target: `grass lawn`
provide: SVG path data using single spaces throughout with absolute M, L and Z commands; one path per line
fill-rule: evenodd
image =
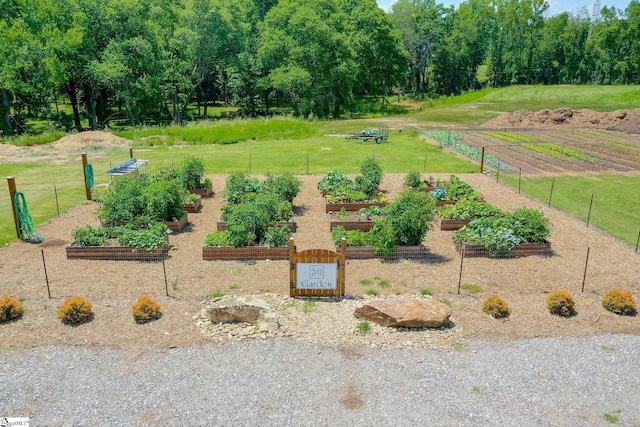
M 596 175 L 598 176 L 562 176 L 556 177 L 552 196 L 551 205 L 556 208 L 565 211 L 586 222 L 588 218 L 591 195 L 594 194 L 590 224 L 615 236 L 635 246 L 640 228 L 640 200 L 638 196 L 640 192 L 640 176 Z M 521 191 L 543 202 L 548 204 L 553 177 L 543 177 L 539 178 L 522 178 Z M 516 189 L 518 185 L 517 178 L 505 177 L 500 178 Z

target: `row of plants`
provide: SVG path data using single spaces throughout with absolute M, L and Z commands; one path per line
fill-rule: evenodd
M 449 180 L 442 183 L 442 187 L 430 191 L 430 196 L 438 202 L 459 202 L 464 200 L 475 201 L 483 201 L 484 197 L 470 185 L 462 181 L 456 175 L 451 175 Z
M 382 181 L 383 175 L 382 170 L 378 162 L 374 159 L 367 159 L 361 164 L 360 173 L 353 181 L 340 171 L 329 171 L 327 175 L 319 182 L 317 187 L 325 196 L 328 203 L 348 203 L 371 202 L 386 202 L 386 197 L 379 187 Z
M 123 247 L 127 247 L 139 250 L 143 249 L 151 251 L 168 244 L 166 237 L 173 232 L 165 224 L 158 222 L 150 222 L 143 228 L 137 228 L 132 224 L 110 227 L 95 227 L 88 225 L 73 230 L 72 234 L 75 244 L 84 247 L 109 246 L 116 246 L 116 244 Z
M 479 134 L 486 135 L 506 142 L 513 143 L 536 143 L 535 138 L 529 136 L 511 132 L 493 131 L 480 131 Z
M 482 157 L 481 151 L 473 147 L 457 142 L 464 139 L 462 135 L 451 132 L 439 131 L 425 131 L 424 134 L 429 137 L 437 141 L 441 146 L 450 148 L 455 151 L 460 153 L 476 161 L 480 161 Z M 485 155 L 484 160 L 486 163 L 497 169 L 507 171 L 511 169 L 506 164 L 495 157 L 490 155 Z
M 525 243 L 546 243 L 551 231 L 550 221 L 543 214 L 540 210 L 525 207 L 507 211 L 504 215 L 476 218 L 453 235 L 453 240 L 459 250 L 463 244 L 479 245 L 484 248 L 486 254 L 491 257 L 512 257 L 516 247 Z
M 463 200 L 455 204 L 447 204 L 437 208 L 437 214 L 441 219 L 464 220 L 469 220 L 477 218 L 499 216 L 504 215 L 504 212 L 500 209 L 492 204 L 481 201 L 469 200 Z
M 78 325 L 90 321 L 93 317 L 93 307 L 90 301 L 83 297 L 76 296 L 65 299 L 58 311 L 58 318 L 64 323 L 70 325 Z M 132 314 L 136 323 L 145 323 L 159 319 L 162 315 L 161 309 L 159 303 L 154 299 L 146 295 L 142 295 L 132 306 Z M 0 323 L 13 321 L 21 318 L 24 313 L 24 308 L 20 302 L 11 297 L 6 296 L 0 299 Z
M 602 306 L 607 310 L 615 314 L 619 315 L 634 316 L 637 312 L 637 306 L 631 292 L 622 290 L 618 287 L 604 293 L 602 300 Z M 569 291 L 563 290 L 553 290 L 547 297 L 545 302 L 550 313 L 562 317 L 571 317 L 577 314 L 575 307 L 575 300 Z M 504 318 L 510 316 L 511 310 L 506 301 L 497 293 L 486 298 L 482 305 L 482 311 L 494 318 Z
M 407 246 L 420 245 L 428 232 L 432 227 L 432 222 L 435 216 L 434 209 L 436 202 L 425 193 L 408 190 L 401 193 L 398 198 L 384 207 L 362 213 L 374 217 L 374 225 L 372 229 L 366 232 L 359 230 L 347 230 L 343 227 L 335 227 L 332 231 L 332 239 L 337 247 L 344 236 L 347 246 L 372 246 L 375 254 L 382 257 L 388 257 L 400 246 Z
M 222 208 L 222 218 L 227 224 L 227 229 L 213 232 L 207 235 L 204 245 L 208 247 L 241 247 L 254 246 L 283 247 L 288 245 L 288 241 L 291 236 L 291 229 L 281 223 L 291 220 L 293 213 L 293 200 L 300 190 L 302 182 L 289 172 L 278 176 L 269 174 L 263 182 L 240 172 L 230 175 L 227 179 L 223 196 L 226 203 Z

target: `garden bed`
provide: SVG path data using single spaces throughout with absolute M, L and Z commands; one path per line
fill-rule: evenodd
M 281 221 L 277 224 L 282 227 L 288 227 L 291 231 L 292 233 L 297 231 L 297 223 L 294 221 Z M 216 224 L 216 227 L 217 231 L 222 231 L 227 230 L 228 226 L 227 227 L 227 222 L 223 220 L 218 220 Z
M 389 259 L 427 259 L 429 253 L 426 247 L 422 245 L 418 245 L 414 246 L 400 246 L 387 257 Z M 346 247 L 346 259 L 372 259 L 383 258 L 380 256 L 375 254 L 372 246 L 353 246 L 349 247 Z M 342 249 L 336 245 L 336 252 L 338 252 Z
M 282 260 L 289 259 L 289 247 L 278 247 L 270 248 L 263 246 L 241 247 L 211 247 L 203 246 L 202 255 L 204 261 L 217 260 Z
M 547 241 L 543 243 L 523 243 L 515 247 L 511 256 L 516 257 L 532 255 L 551 255 L 551 243 Z M 464 251 L 464 257 L 491 257 L 484 246 L 464 242 L 460 245 L 455 245 L 458 252 Z
M 201 196 L 194 202 L 183 205 L 183 210 L 188 213 L 195 213 L 199 212 L 202 206 Z
M 368 231 L 372 229 L 375 224 L 375 220 L 372 218 L 368 218 L 358 214 L 350 214 L 348 218 L 338 218 L 338 214 L 334 212 L 329 213 L 330 225 L 330 230 L 340 226 L 347 230 L 357 230 Z
M 458 230 L 471 222 L 471 219 L 462 220 L 456 219 L 440 219 L 440 231 L 453 231 Z
M 202 197 L 210 197 L 214 195 L 214 192 L 212 188 L 205 188 L 203 189 L 197 188 L 193 189 L 188 189 L 189 193 L 194 194 L 200 195 Z
M 188 217 L 186 211 L 181 218 L 177 220 L 169 221 L 164 221 L 164 224 L 166 224 L 168 228 L 172 230 L 174 233 L 182 231 L 184 228 L 188 223 Z
M 131 247 L 115 246 L 80 246 L 73 243 L 66 247 L 66 253 L 67 259 L 103 260 L 126 261 L 152 261 L 166 259 L 168 253 L 169 245 L 164 246 L 153 250 L 137 249 Z
M 367 203 L 326 203 L 325 208 L 325 213 L 337 212 L 343 209 L 347 211 L 359 211 L 360 209 L 374 207 L 372 206 L 385 207 L 387 204 L 387 202 L 371 202 Z

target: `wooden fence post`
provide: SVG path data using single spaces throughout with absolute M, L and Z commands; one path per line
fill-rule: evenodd
M 14 196 L 17 190 L 16 191 L 15 177 L 9 176 L 7 178 L 10 197 L 14 222 L 16 233 L 18 238 L 21 238 L 20 228 L 18 220 L 16 213 L 15 198 Z
M 92 201 L 91 190 L 87 184 L 87 179 L 86 170 L 88 162 L 87 159 L 87 154 L 82 152 L 81 156 L 82 156 L 83 180 L 85 188 L 86 199 L 90 201 L 91 199 Z

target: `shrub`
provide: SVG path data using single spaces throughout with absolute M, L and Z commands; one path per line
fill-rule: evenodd
M 64 324 L 76 325 L 89 321 L 92 315 L 92 305 L 88 300 L 79 296 L 67 298 L 59 310 L 58 316 Z
M 368 234 L 375 254 L 384 258 L 389 257 L 397 248 L 396 237 L 394 233 L 394 230 L 390 222 L 386 220 L 376 220 L 373 229 Z
M 432 227 L 431 223 L 435 216 L 434 212 L 435 202 L 426 193 L 408 190 L 400 193 L 399 197 L 384 208 L 386 219 L 392 227 L 396 238 L 397 245 L 419 245 L 425 237 L 427 233 Z
M 509 316 L 510 312 L 508 305 L 504 299 L 497 294 L 495 294 L 488 297 L 483 303 L 482 308 L 483 312 L 487 313 L 494 318 L 503 318 Z
M 602 304 L 605 309 L 619 315 L 635 315 L 637 308 L 636 303 L 630 291 L 624 291 L 619 288 L 615 288 L 607 292 L 603 297 Z
M 317 187 L 320 191 L 324 191 L 328 194 L 335 194 L 338 192 L 340 192 L 354 189 L 354 183 L 343 173 L 339 171 L 329 171 L 327 175 L 319 182 Z
M 296 197 L 300 190 L 302 182 L 291 173 L 288 172 L 278 176 L 268 175 L 264 183 L 265 189 L 269 192 L 276 195 L 280 199 L 292 203 L 294 198 Z
M 405 178 L 404 183 L 408 186 L 415 189 L 420 188 L 422 184 L 421 177 L 420 173 L 416 171 L 412 171 L 408 173 L 407 174 Z
M 148 296 L 144 295 L 139 298 L 132 306 L 132 312 L 134 319 L 137 323 L 146 323 L 155 320 L 159 319 L 162 315 L 159 303 L 155 300 Z
M 177 174 L 178 180 L 181 186 L 186 189 L 195 189 L 203 187 L 201 181 L 204 175 L 205 169 L 202 160 L 188 154 L 178 167 Z
M 0 323 L 7 322 L 20 318 L 23 314 L 24 311 L 22 305 L 18 301 L 11 297 L 6 296 L 0 299 Z
M 374 158 L 368 158 L 362 163 L 360 171 L 362 177 L 366 180 L 371 182 L 376 186 L 380 185 L 383 175 L 382 170 L 379 164 Z
M 575 306 L 575 301 L 571 294 L 567 291 L 563 290 L 555 290 L 546 298 L 546 302 L 549 309 L 550 313 L 564 317 L 570 317 L 576 315 Z

